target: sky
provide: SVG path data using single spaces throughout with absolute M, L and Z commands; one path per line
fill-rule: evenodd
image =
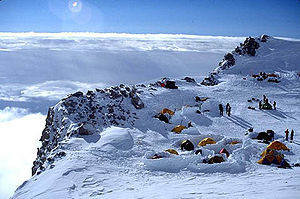
M 263 33 L 273 36 L 282 36 L 287 37 L 300 38 L 300 0 L 42 0 L 2 0 L 0 3 L 0 32 L 93 32 L 138 33 L 172 33 L 206 35 L 241 36 L 257 36 Z

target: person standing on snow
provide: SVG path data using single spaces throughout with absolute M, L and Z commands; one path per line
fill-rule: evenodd
M 289 130 L 287 128 L 285 132 L 286 136 L 286 141 L 288 141 Z
M 267 99 L 265 94 L 264 96 L 263 94 L 263 103 L 265 104 L 266 103 L 266 99 Z
M 262 107 L 262 103 L 260 99 L 259 104 L 259 108 L 261 111 Z
M 231 107 L 229 103 L 227 103 L 226 106 L 226 112 L 229 117 L 231 112 Z
M 224 105 L 220 104 L 219 105 L 220 116 L 223 116 L 223 106 Z
M 293 143 L 294 131 L 292 128 L 290 139 L 291 143 L 292 141 Z

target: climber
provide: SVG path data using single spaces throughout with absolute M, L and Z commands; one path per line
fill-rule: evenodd
M 226 106 L 226 113 L 229 117 L 231 112 L 231 107 L 229 103 L 227 103 Z
M 262 107 L 262 103 L 260 99 L 259 104 L 259 108 L 261 111 Z
M 219 105 L 220 116 L 223 116 L 223 106 L 224 105 L 220 104 Z
M 286 136 L 286 141 L 288 141 L 289 130 L 287 128 L 285 132 Z
M 274 110 L 276 110 L 276 101 L 274 101 L 273 104 Z
M 266 99 L 267 99 L 265 94 L 264 96 L 263 94 L 263 103 L 266 103 Z
M 290 142 L 293 142 L 294 132 L 294 130 L 292 129 L 290 137 Z

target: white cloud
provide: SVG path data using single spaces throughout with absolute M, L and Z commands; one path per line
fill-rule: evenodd
M 9 198 L 13 193 L 15 189 L 31 176 L 31 171 L 32 163 L 36 156 L 36 148 L 39 147 L 39 141 L 40 136 L 45 124 L 45 116 L 40 114 L 29 114 L 26 109 L 12 108 L 6 108 L 0 111 L 0 181 L 0 198 Z
M 212 52 L 221 50 L 225 52 L 231 51 L 234 47 L 244 40 L 245 37 L 210 36 L 209 36 L 174 34 L 138 34 L 116 33 L 91 33 L 87 32 L 75 33 L 36 33 L 29 32 L 25 33 L 0 33 L 0 38 L 1 42 L 0 49 L 5 50 L 12 50 L 25 49 L 40 48 L 56 50 L 76 50 L 80 51 L 84 50 L 111 51 L 170 51 L 202 52 Z

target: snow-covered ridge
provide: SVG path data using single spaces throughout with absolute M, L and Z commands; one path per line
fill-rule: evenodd
M 219 198 L 228 192 L 228 186 L 236 186 L 235 198 L 266 196 L 271 188 L 274 194 L 279 197 L 288 195 L 294 199 L 300 190 L 292 188 L 299 186 L 300 170 L 296 167 L 291 170 L 280 170 L 276 167 L 261 166 L 256 163 L 260 158 L 260 153 L 265 149 L 266 144 L 258 142 L 245 135 L 249 128 L 254 128 L 255 133 L 272 129 L 275 133 L 275 138 L 285 143 L 292 152 L 282 152 L 291 165 L 299 162 L 300 146 L 296 143 L 284 142 L 283 132 L 287 128 L 300 132 L 299 125 L 300 112 L 299 97 L 300 80 L 297 73 L 300 69 L 298 64 L 300 43 L 270 38 L 267 42 L 261 43 L 254 56 L 233 54 L 236 63 L 216 74 L 220 83 L 212 87 L 207 87 L 200 84 L 202 79 L 196 77 L 194 81 L 179 79 L 174 80 L 178 89 L 162 88 L 159 83 L 131 86 L 121 85 L 101 90 L 89 91 L 85 93 L 77 92 L 63 99 L 49 110 L 44 131 L 41 138 L 42 144 L 33 168 L 34 176 L 17 190 L 13 198 L 50 198 L 54 197 L 75 198 L 101 197 L 106 198 L 179 198 L 187 195 L 191 198 L 199 198 L 199 193 L 194 190 L 201 190 L 201 196 Z M 258 110 L 256 101 L 251 99 L 261 97 L 266 94 L 271 102 L 277 101 L 277 110 Z M 279 73 L 281 78 L 279 83 L 255 80 L 252 75 L 260 72 Z M 217 155 L 222 148 L 226 148 L 230 156 L 221 155 L 225 161 L 219 164 L 208 164 L 202 163 L 206 158 Z M 232 107 L 232 115 L 221 117 L 218 108 L 220 102 L 224 105 L 229 102 Z M 154 116 L 161 112 L 163 108 L 171 109 L 175 113 L 167 116 L 168 122 L 161 121 Z M 195 147 L 194 151 L 180 150 L 181 141 L 189 139 Z M 201 147 L 198 144 L 201 140 L 210 137 L 217 143 Z M 180 134 L 171 131 L 177 125 L 183 125 L 190 128 L 184 128 Z M 180 155 L 168 153 L 166 149 L 175 149 Z M 282 191 L 282 183 L 289 180 L 289 186 Z M 259 178 L 264 187 L 253 186 L 259 181 L 255 178 Z M 205 184 L 216 187 L 207 192 Z M 197 95 L 203 100 L 202 104 L 194 100 Z M 160 192 L 154 192 L 162 186 L 166 188 Z M 197 149 L 203 150 L 198 155 L 194 154 Z M 172 190 L 178 190 L 179 186 L 183 187 L 179 193 Z M 299 140 L 299 134 L 295 134 L 295 141 Z M 260 178 L 267 173 L 269 178 Z M 232 145 L 233 140 L 238 144 Z
M 299 72 L 299 57 L 295 54 L 295 50 L 300 48 L 300 42 L 299 40 L 274 38 L 266 35 L 262 35 L 256 38 L 249 37 L 242 43 L 238 46 L 230 53 L 225 54 L 224 59 L 220 62 L 218 67 L 209 74 L 209 76 L 204 79 L 202 83 L 204 85 L 212 86 L 219 83 L 218 76 L 220 73 L 233 74 L 241 74 L 250 76 L 252 75 L 256 75 L 262 72 L 274 74 L 274 73 L 287 71 L 297 73 Z

